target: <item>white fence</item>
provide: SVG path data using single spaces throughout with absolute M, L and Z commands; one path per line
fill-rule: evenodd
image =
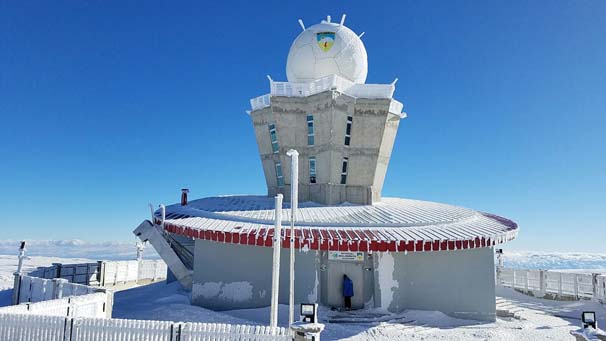
M 123 261 L 101 262 L 99 285 L 103 287 L 114 286 L 131 283 L 137 283 L 143 281 L 155 281 L 163 279 L 166 279 L 167 270 L 167 266 L 165 262 L 161 260 L 145 260 L 141 261 Z
M 161 321 L 148 321 L 136 320 L 80 318 L 34 315 L 12 314 L 0 314 L 0 341 L 43 340 L 57 341 L 136 340 L 148 340 L 163 341 L 244 340 L 250 341 L 259 340 L 277 340 L 284 341 L 291 340 L 289 330 L 285 328 L 273 328 L 261 326 L 235 325 L 204 323 L 188 323 Z
M 55 279 L 47 279 L 21 275 L 17 277 L 15 283 L 13 304 L 18 304 L 26 302 L 37 302 L 50 300 L 70 296 L 76 296 L 85 295 L 100 291 L 101 289 L 73 283 L 69 283 L 67 280 L 59 278 Z
M 51 316 L 70 317 L 84 317 L 107 318 L 111 317 L 111 312 L 113 300 L 113 294 L 106 292 L 101 292 L 80 296 L 76 296 L 31 303 L 26 303 L 0 308 L 0 314 L 27 314 Z
M 57 341 L 64 341 L 66 333 L 66 318 L 54 316 L 33 315 L 11 314 L 0 314 L 0 341 L 25 341 L 34 340 Z
M 581 273 L 576 273 L 562 272 L 547 270 L 513 269 L 497 267 L 496 272 L 497 277 L 496 281 L 498 286 L 509 287 L 520 290 L 526 293 L 530 293 L 534 296 L 539 297 L 551 296 L 558 299 L 595 299 L 603 303 L 606 303 L 606 275 Z
M 68 264 L 55 263 L 49 267 L 41 267 L 29 273 L 28 276 L 49 279 L 62 278 L 71 283 L 75 283 L 90 286 L 102 286 L 100 287 L 133 285 L 142 282 L 148 282 L 166 279 L 167 271 L 166 263 L 162 260 L 131 260 L 129 261 L 101 261 L 94 263 Z
M 102 340 L 114 341 L 136 340 L 177 341 L 228 340 L 291 340 L 289 329 L 260 326 L 234 325 L 205 323 L 192 323 L 111 319 L 111 312 L 113 304 L 113 291 L 102 288 L 71 283 L 65 278 L 40 278 L 16 274 L 14 301 L 26 303 L 0 308 L 0 341 L 48 340 L 53 341 L 91 341 Z M 116 285 L 121 282 L 138 281 L 142 279 L 153 280 L 166 275 L 166 264 L 161 261 L 128 261 L 124 262 L 98 262 L 101 266 L 99 274 L 107 274 L 107 283 L 103 277 L 97 284 Z M 32 273 L 44 276 L 60 276 L 63 265 L 55 263 L 53 267 L 38 269 Z M 81 266 L 71 263 L 68 267 L 86 269 L 87 277 L 90 272 L 90 263 Z M 77 276 L 71 278 L 78 281 Z

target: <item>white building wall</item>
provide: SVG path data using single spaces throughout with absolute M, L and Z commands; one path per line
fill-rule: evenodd
M 378 254 L 375 275 L 375 304 L 379 307 L 392 312 L 398 312 L 405 309 L 436 310 L 458 318 L 492 321 L 496 319 L 494 265 L 494 256 L 492 248 L 472 249 L 452 251 L 399 253 Z

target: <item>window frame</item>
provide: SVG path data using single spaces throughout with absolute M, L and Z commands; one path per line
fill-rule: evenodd
M 309 180 L 310 184 L 314 184 L 317 183 L 317 161 L 315 157 L 316 156 L 310 156 L 309 159 L 308 163 L 309 165 Z M 313 166 L 312 168 L 312 164 L 313 162 Z M 313 173 L 312 171 L 313 168 Z
M 306 118 L 307 126 L 307 145 L 310 146 L 314 146 L 315 144 L 315 130 L 314 119 L 313 114 L 307 114 L 307 120 Z
M 283 171 L 281 163 L 281 161 L 276 161 L 275 164 L 276 179 L 277 183 L 277 187 L 282 188 L 286 187 L 285 186 Z
M 353 121 L 353 116 L 347 116 L 347 121 L 346 125 L 345 136 L 344 145 L 346 146 L 350 146 L 351 142 L 351 136 Z
M 279 147 L 277 135 L 277 131 L 275 123 L 269 123 L 268 126 L 271 144 L 273 153 L 278 153 L 279 151 Z
M 342 163 L 341 182 L 342 185 L 346 185 L 347 183 L 348 168 L 349 158 L 347 157 L 343 157 Z

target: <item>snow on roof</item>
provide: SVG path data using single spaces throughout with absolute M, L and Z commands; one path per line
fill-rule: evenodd
M 398 198 L 383 198 L 381 202 L 371 205 L 358 205 L 344 204 L 333 206 L 326 206 L 311 202 L 301 203 L 295 220 L 297 229 L 294 247 L 306 247 L 317 250 L 366 251 L 426 251 L 449 250 L 491 246 L 514 239 L 518 230 L 517 224 L 505 218 L 460 207 L 440 203 Z M 173 205 L 167 207 L 165 225 L 167 231 L 195 238 L 250 245 L 271 246 L 273 236 L 274 198 L 262 196 L 224 196 L 207 198 L 191 201 L 187 206 Z M 289 203 L 283 209 L 283 226 L 288 228 L 290 219 Z M 285 228 L 282 237 L 283 247 L 289 247 L 290 231 Z M 156 223 L 160 222 L 159 210 L 155 212 Z

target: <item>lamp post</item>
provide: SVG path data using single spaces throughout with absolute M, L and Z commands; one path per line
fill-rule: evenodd
M 270 316 L 270 327 L 275 328 L 277 327 L 278 313 L 279 284 L 279 280 L 281 241 L 282 204 L 283 198 L 283 194 L 277 194 L 275 198 L 275 220 L 274 224 L 273 247 L 272 279 L 272 290 Z
M 298 205 L 298 157 L 299 153 L 295 149 L 291 149 L 287 152 L 287 156 L 291 157 L 291 215 L 290 251 L 290 286 L 289 309 L 289 327 L 294 323 L 294 291 L 295 259 L 295 222 Z

